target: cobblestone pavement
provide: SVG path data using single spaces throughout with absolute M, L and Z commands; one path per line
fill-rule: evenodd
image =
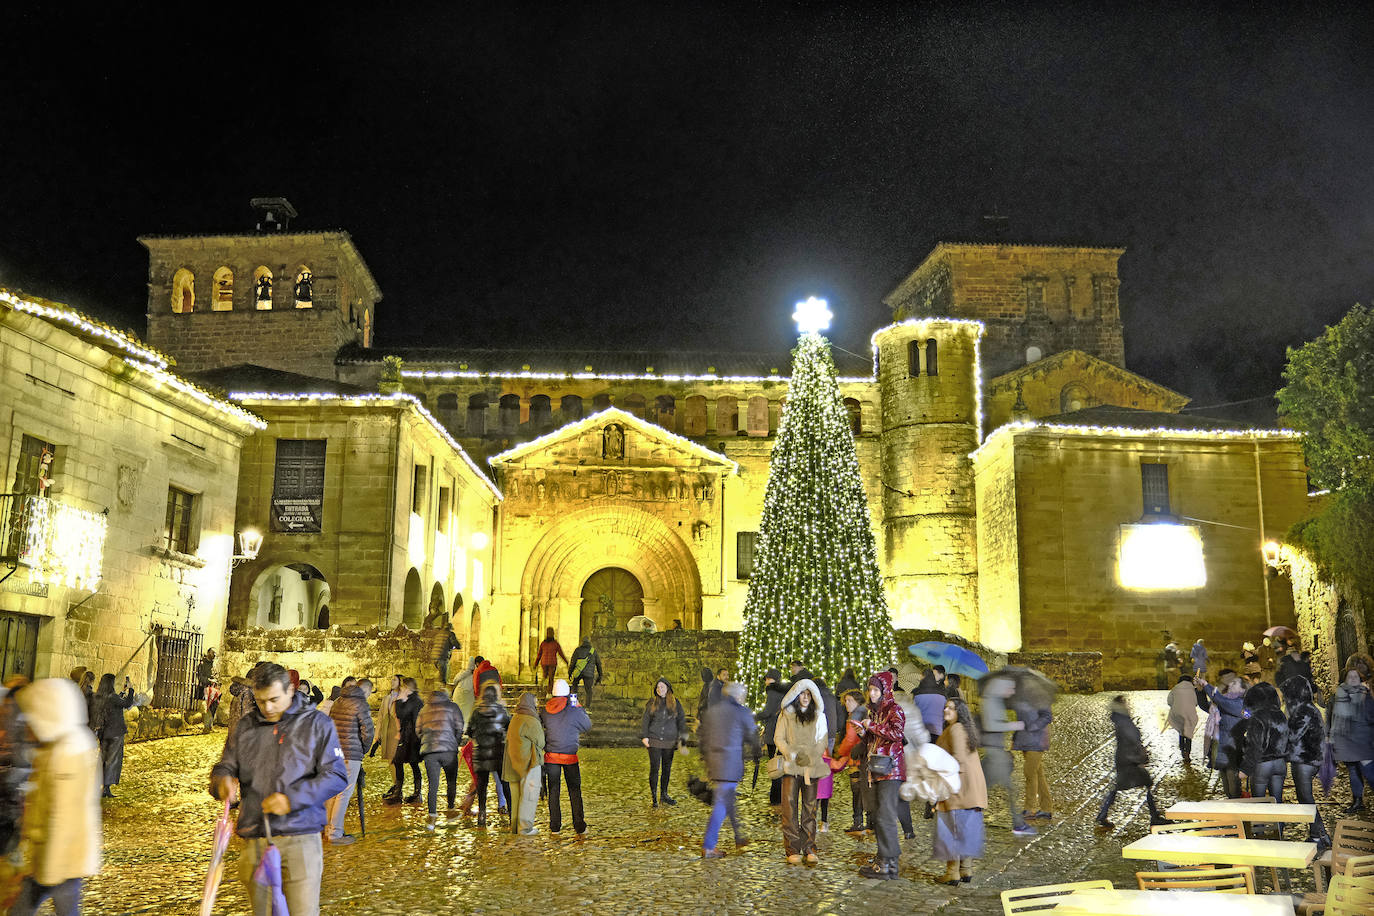
M 818 840 L 821 864 L 813 869 L 786 865 L 774 810 L 768 807 L 766 775 L 754 792 L 742 786 L 739 809 L 754 844 L 719 861 L 699 858 L 707 809 L 689 796 L 682 783 L 701 768 L 697 755 L 677 756 L 673 778 L 677 807 L 649 809 L 645 754 L 638 750 L 608 749 L 582 752 L 589 834 L 576 840 L 566 820 L 563 834 L 548 834 L 546 809 L 540 807 L 540 836 L 518 838 L 493 827 L 478 831 L 472 819 L 443 820 L 434 834 L 426 834 L 424 805 L 382 806 L 379 795 L 391 782 L 389 767 L 368 760 L 368 835 L 352 846 L 326 849 L 322 907 L 325 914 L 560 913 L 594 907 L 597 913 L 646 914 L 710 911 L 721 913 L 891 913 L 998 914 L 1001 889 L 1104 877 L 1118 886 L 1134 886 L 1134 866 L 1119 857 L 1120 846 L 1149 832 L 1142 792 L 1122 792 L 1113 811 L 1114 833 L 1095 833 L 1091 823 L 1111 775 L 1113 744 L 1107 715 L 1108 695 L 1061 697 L 1047 767 L 1056 802 L 1055 820 L 1034 838 L 1012 837 L 1005 799 L 995 791 L 987 817 L 988 845 L 972 883 L 955 889 L 934 883 L 944 865 L 930 859 L 932 824 L 916 814 L 916 838 L 904 842 L 899 882 L 865 881 L 855 871 L 874 852 L 874 840 L 846 837 L 850 801 L 847 784 L 837 784 L 829 831 Z M 110 914 L 184 914 L 196 912 L 208 860 L 211 826 L 218 808 L 205 791 L 207 775 L 222 746 L 225 732 L 130 746 L 119 799 L 105 802 L 105 863 L 103 873 L 89 883 L 87 912 Z M 1162 691 L 1131 694 L 1135 714 L 1150 747 L 1160 805 L 1221 795 L 1211 770 L 1180 765 L 1174 732 L 1160 734 Z M 235 841 L 216 913 L 242 913 L 245 905 L 234 867 Z M 1321 810 L 1329 825 L 1350 795 L 1343 777 Z M 1290 828 L 1290 838 L 1306 839 L 1305 828 Z M 348 829 L 356 833 L 356 816 L 351 812 Z

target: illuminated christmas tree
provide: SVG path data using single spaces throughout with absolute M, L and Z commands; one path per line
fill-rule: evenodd
M 798 305 L 794 316 L 802 332 L 794 356 L 788 393 L 770 465 L 753 572 L 746 601 L 738 662 L 739 676 L 757 700 L 765 671 L 796 657 L 833 686 L 845 668 L 853 667 L 862 683 L 872 672 L 889 667 L 895 660 L 894 638 L 880 573 L 867 500 L 858 465 L 849 415 L 840 395 L 835 366 L 826 339 L 820 335 L 832 317 L 824 301 L 812 298 Z

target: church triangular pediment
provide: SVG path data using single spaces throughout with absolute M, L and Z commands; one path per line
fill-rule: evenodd
M 671 468 L 689 471 L 733 474 L 739 468 L 736 463 L 717 452 L 620 409 L 611 407 L 492 457 L 488 460 L 496 469 L 569 467 L 586 469 L 607 468 L 621 470 L 660 470 Z
M 1087 377 L 1105 378 L 1147 392 L 1160 402 L 1175 410 L 1180 409 L 1190 401 L 1189 397 L 1138 374 L 1080 350 L 1071 349 L 1059 352 L 994 378 L 988 383 L 987 396 L 993 397 L 1000 393 L 1013 391 L 1028 381 L 1043 379 L 1063 374 L 1075 374 Z

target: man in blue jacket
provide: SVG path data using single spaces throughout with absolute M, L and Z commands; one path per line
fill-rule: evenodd
M 255 884 L 252 876 L 267 845 L 265 823 L 270 818 L 271 838 L 281 852 L 283 871 L 282 889 L 292 916 L 318 916 L 322 865 L 322 831 L 326 825 L 325 802 L 346 788 L 348 772 L 333 722 L 293 690 L 287 669 L 269 662 L 256 668 L 251 685 L 256 707 L 245 714 L 227 738 L 220 761 L 211 769 L 210 792 L 218 799 L 242 797 L 236 832 L 246 841 L 240 857 L 240 875 L 253 906 L 254 916 L 271 916 L 271 891 Z
M 553 684 L 552 696 L 541 713 L 541 720 L 545 733 L 545 748 L 542 766 L 546 783 L 551 832 L 557 833 L 561 830 L 562 820 L 560 793 L 562 782 L 566 779 L 574 829 L 577 835 L 582 836 L 586 831 L 578 754 L 581 735 L 591 729 L 591 721 L 586 711 L 578 705 L 577 697 L 571 695 L 568 681 L 558 678 Z
M 744 704 L 746 692 L 743 683 L 729 683 L 722 689 L 722 699 L 708 706 L 699 730 L 700 749 L 708 776 L 713 782 L 713 805 L 703 842 L 704 858 L 722 858 L 725 854 L 717 849 L 718 833 L 726 817 L 730 819 L 737 847 L 743 847 L 748 841 L 742 832 L 736 811 L 736 790 L 744 775 L 743 751 L 746 744 L 750 747 L 752 757 L 756 759 L 760 752 L 756 721 L 752 713 Z

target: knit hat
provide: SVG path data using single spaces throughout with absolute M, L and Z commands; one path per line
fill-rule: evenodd
M 564 679 L 558 679 L 553 682 L 552 695 L 555 697 L 564 697 L 568 696 L 570 692 L 568 682 Z

